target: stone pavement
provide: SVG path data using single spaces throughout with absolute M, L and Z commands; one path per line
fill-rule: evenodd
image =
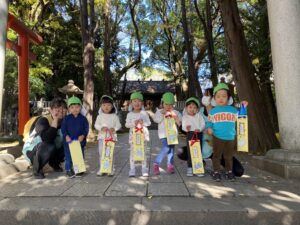
M 171 175 L 166 173 L 166 161 L 162 162 L 161 176 L 154 176 L 152 172 L 152 163 L 160 147 L 157 131 L 151 131 L 151 141 L 148 147 L 152 150 L 149 158 L 150 166 L 150 177 L 148 178 L 138 176 L 134 178 L 128 178 L 129 165 L 128 134 L 120 134 L 116 149 L 115 159 L 116 163 L 116 175 L 112 177 L 97 177 L 96 173 L 98 169 L 98 154 L 96 145 L 89 146 L 86 152 L 86 162 L 88 166 L 88 172 L 84 177 L 71 179 L 67 178 L 64 173 L 55 173 L 48 169 L 45 180 L 36 180 L 31 177 L 31 170 L 19 173 L 0 180 L 0 224 L 107 224 L 111 225 L 120 224 L 211 224 L 282 224 L 287 225 L 300 224 L 300 186 L 298 181 L 289 181 L 266 172 L 256 169 L 249 164 L 246 156 L 241 157 L 245 170 L 245 175 L 234 182 L 223 180 L 219 183 L 213 181 L 209 175 L 202 177 L 186 177 L 186 163 L 175 157 L 176 173 Z M 141 169 L 139 165 L 137 175 L 141 175 Z M 184 145 L 185 139 L 181 138 L 180 143 Z M 208 161 L 208 169 L 212 162 Z

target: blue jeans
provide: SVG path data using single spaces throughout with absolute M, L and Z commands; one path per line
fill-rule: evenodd
M 161 165 L 160 164 L 165 156 L 166 155 L 168 155 L 168 162 L 167 160 L 168 165 L 171 164 L 173 165 L 174 161 L 174 155 L 175 145 L 168 145 L 167 140 L 167 138 L 162 138 L 164 139 L 160 139 L 162 143 L 162 147 L 154 162 L 159 165 Z
M 68 143 L 64 143 L 64 147 L 65 163 L 65 170 L 68 171 L 72 171 L 70 170 L 74 167 L 73 166 L 70 150 L 69 148 L 69 144 Z M 81 144 L 81 147 L 83 156 L 84 158 L 84 145 Z

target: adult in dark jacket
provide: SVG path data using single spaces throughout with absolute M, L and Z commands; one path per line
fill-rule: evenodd
M 33 166 L 33 174 L 35 178 L 40 179 L 46 178 L 45 177 L 43 170 L 43 168 L 47 163 L 57 172 L 61 172 L 63 171 L 60 165 L 64 160 L 63 140 L 61 130 L 60 128 L 63 117 L 66 115 L 67 109 L 66 102 L 60 98 L 56 98 L 51 101 L 50 107 L 50 115 L 40 117 L 36 123 L 34 130 L 30 133 L 30 137 L 28 139 L 25 143 L 22 151 L 25 157 L 30 161 Z

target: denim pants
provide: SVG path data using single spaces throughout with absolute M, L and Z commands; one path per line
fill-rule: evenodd
M 168 155 L 168 159 L 167 161 L 168 165 L 171 164 L 173 165 L 174 163 L 174 155 L 175 145 L 168 145 L 167 140 L 167 138 L 163 138 L 161 139 L 162 147 L 154 162 L 159 165 L 161 165 L 160 164 L 165 156 L 166 155 Z
M 68 143 L 64 143 L 64 147 L 65 163 L 65 170 L 68 171 L 72 171 L 70 170 L 74 167 L 73 166 L 70 150 L 69 148 L 69 144 Z M 84 145 L 81 144 L 81 147 L 83 156 L 84 158 Z

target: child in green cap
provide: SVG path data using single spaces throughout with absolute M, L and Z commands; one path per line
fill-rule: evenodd
M 68 108 L 69 114 L 65 116 L 62 122 L 61 129 L 63 135 L 64 141 L 65 164 L 65 168 L 67 176 L 71 178 L 75 176 L 74 170 L 69 147 L 69 143 L 73 140 L 77 140 L 80 142 L 83 155 L 84 155 L 84 150 L 86 143 L 86 138 L 88 134 L 89 130 L 89 125 L 87 119 L 81 113 L 80 115 L 81 107 L 81 100 L 77 97 L 74 96 L 69 98 L 67 104 L 68 104 Z
M 187 176 L 193 176 L 192 163 L 190 151 L 189 146 L 189 141 L 193 138 L 195 131 L 197 135 L 197 137 L 200 141 L 200 144 L 202 144 L 202 131 L 205 129 L 205 121 L 201 114 L 199 112 L 200 104 L 199 100 L 195 97 L 191 97 L 186 100 L 185 104 L 185 108 L 183 113 L 182 124 L 182 130 L 188 133 L 187 134 L 186 139 L 187 137 L 187 167 L 188 165 L 187 172 Z M 204 176 L 204 174 L 199 174 L 196 176 Z
M 103 143 L 107 137 L 108 135 L 112 135 L 113 140 L 115 141 L 117 140 L 117 136 L 116 131 L 120 129 L 121 125 L 119 119 L 117 115 L 117 111 L 113 101 L 112 97 L 107 95 L 103 95 L 100 100 L 100 106 L 99 113 L 96 119 L 95 125 L 94 126 L 97 131 L 98 129 L 98 142 L 99 158 L 99 162 L 101 162 L 103 152 Z M 106 175 L 110 176 L 114 176 L 114 164 L 113 166 L 112 173 Z M 104 174 L 100 172 L 100 168 L 96 175 L 100 176 L 103 176 Z
M 130 129 L 129 133 L 130 155 L 130 166 L 129 177 L 135 177 L 136 175 L 136 166 L 135 162 L 133 158 L 133 129 L 137 128 L 141 129 L 142 127 L 142 131 L 144 135 L 144 144 L 145 156 L 143 161 L 142 162 L 142 176 L 144 177 L 148 177 L 149 175 L 149 169 L 147 165 L 147 153 L 146 149 L 147 147 L 147 143 L 150 140 L 148 128 L 147 127 L 151 125 L 151 122 L 149 117 L 147 113 L 143 109 L 143 95 L 139 92 L 135 92 L 131 94 L 130 99 L 132 110 L 132 111 L 127 114 L 125 126 Z
M 235 181 L 235 177 L 232 171 L 233 158 L 235 142 L 236 130 L 236 123 L 238 112 L 236 108 L 231 105 L 233 101 L 230 95 L 229 89 L 227 85 L 223 83 L 219 83 L 213 90 L 213 96 L 212 105 L 215 107 L 209 111 L 207 127 L 208 134 L 213 135 L 213 156 L 212 160 L 214 173 L 213 174 L 213 179 L 218 182 L 221 180 L 220 169 L 220 164 L 222 153 L 224 156 L 225 162 L 226 178 L 231 181 Z M 240 103 L 246 107 L 248 104 L 247 100 Z
M 154 162 L 153 167 L 153 171 L 155 175 L 159 175 L 160 174 L 160 170 L 159 168 L 162 161 L 165 156 L 168 155 L 167 166 L 167 171 L 171 174 L 175 172 L 174 165 L 174 155 L 175 145 L 169 145 L 167 141 L 166 128 L 165 130 L 164 118 L 166 117 L 170 117 L 174 118 L 175 121 L 178 126 L 182 125 L 181 124 L 181 114 L 177 111 L 173 109 L 174 103 L 175 105 L 175 100 L 174 96 L 171 92 L 167 92 L 163 94 L 162 99 L 162 104 L 163 108 L 157 110 L 153 118 L 153 119 L 157 124 L 158 122 L 158 134 L 162 144 L 162 147 Z

